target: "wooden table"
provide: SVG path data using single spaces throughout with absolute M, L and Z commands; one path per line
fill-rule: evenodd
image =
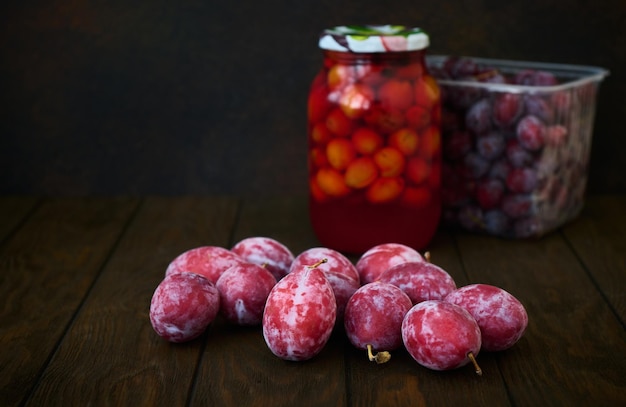
M 148 317 L 149 301 L 170 260 L 185 250 L 202 245 L 230 246 L 244 237 L 259 235 L 271 236 L 285 243 L 295 253 L 319 245 L 308 223 L 306 198 L 300 197 L 242 199 L 227 197 L 69 198 L 0 197 L 0 299 L 0 405 L 145 406 L 290 406 L 309 405 L 332 406 L 453 406 L 457 405 L 524 406 L 626 406 L 626 196 L 591 196 L 580 218 L 540 240 L 515 241 L 441 230 L 431 244 L 432 261 L 447 270 L 460 285 L 479 282 L 501 286 L 519 298 L 527 308 L 530 321 L 526 334 L 512 349 L 498 353 L 481 353 L 478 358 L 485 375 L 477 377 L 470 366 L 449 372 L 434 372 L 420 366 L 403 350 L 395 351 L 390 362 L 380 365 L 369 362 L 364 353 L 353 348 L 342 333 L 335 333 L 320 355 L 307 362 L 286 362 L 275 357 L 266 346 L 259 328 L 237 328 L 217 320 L 201 338 L 186 344 L 169 344 L 153 332 Z

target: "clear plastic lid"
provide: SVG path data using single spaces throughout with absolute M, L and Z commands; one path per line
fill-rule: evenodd
M 325 50 L 360 53 L 376 53 L 410 51 L 421 50 L 429 46 L 429 36 L 419 28 L 409 27 L 398 25 L 351 25 L 349 26 L 339 26 L 325 30 L 321 33 L 319 41 L 319 47 Z
M 470 58 L 478 64 L 496 69 L 500 72 L 512 75 L 528 69 L 543 70 L 551 73 L 559 79 L 560 84 L 548 86 L 537 86 L 502 83 L 479 82 L 471 80 L 440 78 L 435 74 L 438 83 L 445 86 L 482 88 L 492 91 L 515 93 L 522 93 L 539 91 L 544 92 L 556 92 L 595 82 L 601 82 L 610 72 L 602 67 L 554 63 L 532 62 L 472 57 L 461 57 Z M 445 55 L 428 55 L 425 62 L 431 70 L 441 69 L 449 56 Z

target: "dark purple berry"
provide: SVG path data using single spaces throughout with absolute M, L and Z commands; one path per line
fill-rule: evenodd
M 529 115 L 524 117 L 518 122 L 516 130 L 517 137 L 521 145 L 526 149 L 532 151 L 538 151 L 544 144 L 544 124 L 535 116 Z
M 516 139 L 509 139 L 507 143 L 506 150 L 506 156 L 508 160 L 512 167 L 519 167 L 528 166 L 532 164 L 534 160 L 532 153 L 521 146 L 520 142 Z
M 469 152 L 465 157 L 463 161 L 464 165 L 464 173 L 466 178 L 478 179 L 479 178 L 486 174 L 490 167 L 489 162 L 484 158 L 478 154 L 474 152 Z
M 488 172 L 488 178 L 498 179 L 502 181 L 505 181 L 512 167 L 509 163 L 505 157 L 494 162 Z
M 558 80 L 551 72 L 539 70 L 540 71 L 536 71 L 533 77 L 533 85 L 538 86 L 553 86 L 558 85 Z
M 444 63 L 443 66 L 444 71 L 452 78 L 457 79 L 469 77 L 475 76 L 479 69 L 477 64 L 472 58 L 462 57 L 448 57 Z
M 496 72 L 493 72 L 485 78 L 480 81 L 482 82 L 489 83 L 502 84 L 507 83 L 506 77 L 502 74 L 500 72 L 494 71 Z
M 500 179 L 485 179 L 478 182 L 476 189 L 476 199 L 481 208 L 486 210 L 495 208 L 499 206 L 505 191 L 504 184 Z
M 506 184 L 509 190 L 515 193 L 530 193 L 536 188 L 537 184 L 537 174 L 535 170 L 526 166 L 521 168 L 516 168 L 511 170 L 508 175 L 506 180 Z
M 552 123 L 555 117 L 554 110 L 551 105 L 551 104 L 547 102 L 545 98 L 540 95 L 534 94 L 530 94 L 525 97 L 524 103 L 527 114 L 532 115 L 541 119 L 546 123 Z
M 519 72 L 515 75 L 514 81 L 516 84 L 530 86 L 552 86 L 558 84 L 556 77 L 550 72 L 546 71 L 530 69 L 526 69 Z
M 491 122 L 492 112 L 490 103 L 488 99 L 481 99 L 470 107 L 466 115 L 465 121 L 467 129 L 477 135 L 482 134 L 489 130 L 491 126 Z
M 506 144 L 504 137 L 501 133 L 497 132 L 491 132 L 486 135 L 477 139 L 476 144 L 476 148 L 479 154 L 487 160 L 491 161 L 501 156 L 505 149 Z
M 513 80 L 515 84 L 522 85 L 530 86 L 534 85 L 534 81 L 533 76 L 534 78 L 535 71 L 531 69 L 526 69 L 521 71 L 516 74 Z
M 519 94 L 509 93 L 500 93 L 495 96 L 493 103 L 493 120 L 495 124 L 503 128 L 507 128 L 513 125 L 520 115 L 523 107 L 522 98 Z
M 484 225 L 485 231 L 491 234 L 496 235 L 503 236 L 510 227 L 510 222 L 508 216 L 502 212 L 498 210 L 492 210 L 484 213 L 483 218 Z
M 531 213 L 532 209 L 532 196 L 525 194 L 512 194 L 510 195 L 505 195 L 502 200 L 501 208 L 504 213 L 510 217 L 515 219 L 520 218 L 527 215 Z

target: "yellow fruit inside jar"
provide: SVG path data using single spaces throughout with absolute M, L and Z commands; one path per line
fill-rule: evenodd
M 325 246 L 348 253 L 360 253 L 377 244 L 396 241 L 421 250 L 430 242 L 437 228 L 441 214 L 440 187 L 441 144 L 440 135 L 440 93 L 436 83 L 427 70 L 424 59 L 428 38 L 421 30 L 395 26 L 350 26 L 325 30 L 319 40 L 323 53 L 323 66 L 311 84 L 308 102 L 310 216 L 313 228 L 320 242 Z M 326 157 L 319 158 L 319 151 L 326 151 Z

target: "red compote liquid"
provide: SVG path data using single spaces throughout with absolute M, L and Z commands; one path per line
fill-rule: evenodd
M 314 231 L 323 245 L 339 251 L 358 254 L 378 244 L 390 242 L 401 243 L 420 250 L 430 242 L 438 226 L 441 213 L 441 181 L 440 91 L 433 77 L 428 73 L 424 58 L 429 37 L 419 29 L 399 26 L 334 27 L 322 33 L 319 44 L 324 56 L 323 67 L 312 83 L 308 101 L 308 116 L 310 215 Z

